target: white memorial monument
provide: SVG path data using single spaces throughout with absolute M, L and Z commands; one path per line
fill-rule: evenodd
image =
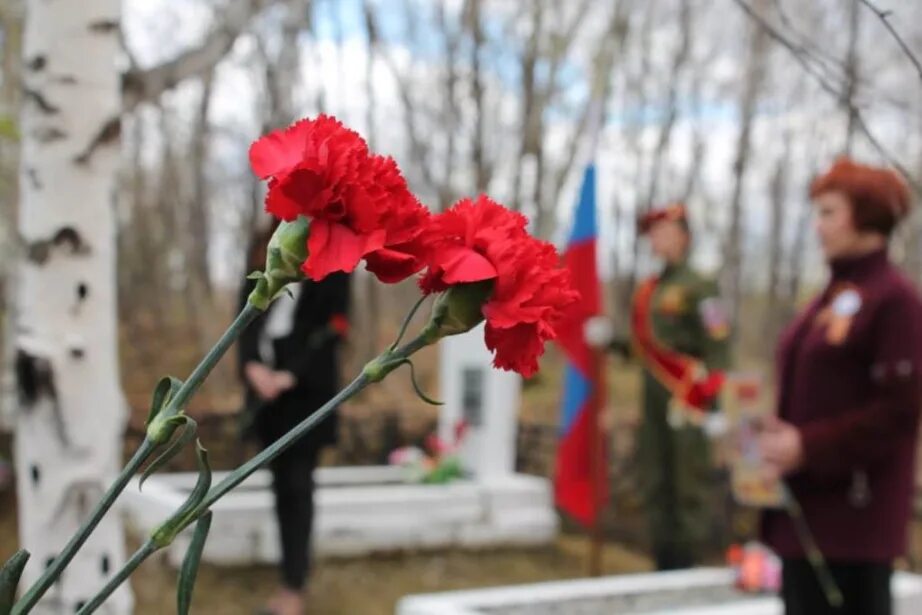
M 549 482 L 544 478 L 514 473 L 516 426 L 521 384 L 519 376 L 491 368 L 492 355 L 484 347 L 482 326 L 468 333 L 442 340 L 440 373 L 442 406 L 439 424 L 440 438 L 451 442 L 460 420 L 467 426 L 460 451 L 465 477 L 446 484 L 408 483 L 403 468 L 391 466 L 331 467 L 318 469 L 314 544 L 318 555 L 361 555 L 380 551 L 456 547 L 539 546 L 553 542 L 559 526 Z M 214 518 L 203 558 L 212 563 L 241 564 L 275 562 L 279 555 L 268 473 L 258 472 L 213 507 Z M 182 503 L 195 481 L 195 473 L 153 475 L 139 492 L 136 483 L 128 488 L 125 498 L 128 523 L 138 532 L 148 532 Z M 169 559 L 175 566 L 181 562 L 189 536 L 180 536 L 170 548 Z M 213 481 L 222 479 L 218 472 Z
M 458 423 L 463 422 L 466 426 L 466 434 L 462 442 L 460 453 L 464 470 L 476 479 L 485 480 L 508 477 L 514 473 L 517 412 L 520 402 L 521 379 L 518 374 L 492 368 L 492 354 L 485 348 L 482 324 L 468 334 L 450 337 L 441 341 L 440 382 L 443 405 L 439 423 L 439 437 L 445 441 L 451 441 Z

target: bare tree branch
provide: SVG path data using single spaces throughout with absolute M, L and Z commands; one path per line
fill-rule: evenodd
M 922 63 L 909 47 L 905 40 L 903 39 L 893 26 L 889 18 L 892 14 L 892 10 L 882 10 L 869 0 L 856 0 L 865 6 L 875 14 L 881 21 L 906 56 L 915 68 L 921 80 L 922 78 Z
M 763 28 L 770 37 L 790 52 L 793 57 L 820 86 L 825 91 L 838 100 L 843 100 L 843 92 L 828 82 L 822 74 L 817 73 L 814 69 L 798 50 L 798 47 L 789 40 L 755 11 L 750 6 L 745 0 L 734 0 L 759 26 Z M 849 103 L 849 110 L 854 113 L 854 120 L 857 127 L 880 156 L 902 173 L 916 193 L 922 195 L 922 183 L 902 164 L 896 160 L 894 156 L 887 151 L 876 137 L 870 130 L 858 107 L 852 103 Z
M 416 109 L 411 93 L 413 88 L 409 78 L 397 65 L 396 61 L 392 55 L 386 51 L 382 49 L 381 56 L 398 86 L 398 94 L 402 103 L 403 119 L 412 157 L 415 162 L 428 189 L 437 191 L 437 183 L 429 166 L 429 148 L 420 134 Z
M 571 172 L 580 149 L 577 145 L 586 135 L 591 123 L 590 115 L 596 103 L 600 104 L 603 119 L 611 91 L 616 57 L 623 52 L 629 27 L 629 21 L 626 9 L 627 2 L 621 0 L 613 11 L 605 34 L 595 55 L 589 101 L 584 107 L 573 135 L 565 151 L 569 152 L 567 158 L 554 175 L 553 180 L 551 203 L 558 203 L 566 179 Z
M 460 113 L 456 98 L 456 93 L 458 81 L 458 64 L 457 60 L 461 38 L 461 27 L 452 28 L 446 13 L 446 8 L 443 3 L 438 3 L 437 12 L 438 19 L 445 41 L 446 65 L 445 70 L 442 121 L 446 131 L 445 159 L 442 174 L 438 206 L 439 210 L 447 206 L 454 200 L 453 177 L 456 154 L 456 134 Z
M 692 20 L 692 11 L 689 0 L 683 0 L 680 7 L 680 41 L 673 58 L 668 88 L 667 118 L 660 131 L 653 155 L 649 177 L 649 183 L 645 201 L 648 207 L 652 206 L 655 201 L 663 157 L 668 148 L 678 113 L 678 84 L 685 65 L 690 55 Z
M 740 108 L 741 119 L 736 147 L 736 157 L 734 163 L 734 182 L 730 205 L 730 223 L 724 247 L 724 259 L 721 277 L 731 312 L 731 323 L 734 329 L 738 322 L 742 292 L 742 267 L 743 255 L 742 244 L 744 231 L 742 206 L 744 184 L 752 148 L 751 137 L 756 109 L 760 93 L 767 71 L 766 57 L 768 44 L 767 31 L 752 23 L 753 34 L 750 39 L 749 58 L 747 64 Z M 756 0 L 759 7 L 767 6 L 766 0 Z
M 472 155 L 475 171 L 475 185 L 477 193 L 486 191 L 491 178 L 491 170 L 485 158 L 485 136 L 484 132 L 485 116 L 485 94 L 481 66 L 482 60 L 481 56 L 484 43 L 484 35 L 481 17 L 481 0 L 467 0 L 465 10 L 465 18 L 470 34 L 472 43 L 470 52 L 471 72 L 470 79 L 475 108 L 475 123 L 472 147 L 473 151 Z
M 164 92 L 186 79 L 205 75 L 229 52 L 237 38 L 241 34 L 253 17 L 274 0 L 234 0 L 222 12 L 222 17 L 215 25 L 200 46 L 187 50 L 176 57 L 161 64 L 147 69 L 131 69 L 123 75 L 123 105 L 126 112 L 134 109 L 138 104 L 155 100 Z

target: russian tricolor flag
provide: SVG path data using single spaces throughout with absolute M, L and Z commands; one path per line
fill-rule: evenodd
M 597 236 L 595 167 L 591 163 L 586 169 L 569 241 L 563 257 L 565 266 L 570 270 L 573 286 L 581 295 L 581 301 L 569 311 L 566 320 L 558 328 L 558 341 L 567 359 L 555 477 L 555 498 L 558 506 L 580 523 L 588 527 L 593 525 L 607 498 L 606 447 L 600 435 L 598 415 L 603 386 L 598 351 L 591 348 L 584 337 L 584 328 L 588 319 L 601 313 L 600 283 L 597 272 L 596 249 Z

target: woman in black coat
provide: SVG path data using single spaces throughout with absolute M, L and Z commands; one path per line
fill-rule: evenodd
M 335 273 L 320 282 L 304 281 L 290 286 L 294 299 L 283 295 L 241 335 L 239 342 L 240 375 L 246 389 L 245 433 L 256 437 L 265 447 L 275 441 L 334 396 L 339 386 L 339 346 L 347 331 L 350 278 L 347 274 Z M 274 615 L 300 614 L 304 611 L 303 590 L 309 571 L 309 545 L 313 515 L 313 471 L 316 467 L 319 448 L 336 443 L 337 422 L 335 412 L 270 464 L 281 545 L 281 586 L 265 611 Z M 255 242 L 250 254 L 249 270 L 262 269 L 270 231 Z M 241 306 L 246 300 L 254 283 L 248 280 L 242 287 Z

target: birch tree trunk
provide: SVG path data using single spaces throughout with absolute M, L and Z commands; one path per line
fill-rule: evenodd
M 768 38 L 764 29 L 751 24 L 752 35 L 750 39 L 749 54 L 740 104 L 740 124 L 736 147 L 736 155 L 733 167 L 735 177 L 730 204 L 730 222 L 724 252 L 722 279 L 726 298 L 730 305 L 731 321 L 735 330 L 738 323 L 742 291 L 743 250 L 742 245 L 744 233 L 743 222 L 743 200 L 745 181 L 751 153 L 751 136 L 759 94 L 765 75 Z M 756 0 L 755 9 L 760 15 L 764 15 L 768 6 L 768 0 Z
M 18 109 L 20 94 L 20 64 L 23 17 L 22 0 L 6 0 L 0 6 L 0 28 L 3 34 L 2 47 L 0 51 L 0 74 L 4 75 L 0 83 L 0 430 L 12 430 L 12 419 L 16 405 L 14 364 L 15 352 L 14 339 L 15 267 L 18 244 L 15 232 L 19 146 L 16 136 L 17 123 L 14 119 Z
M 86 0 L 66 3 L 28 0 L 24 33 L 20 229 L 27 252 L 20 268 L 17 368 L 20 406 L 16 419 L 16 456 L 21 545 L 32 553 L 23 583 L 31 584 L 86 516 L 116 472 L 121 454 L 121 437 L 125 412 L 119 382 L 117 355 L 115 279 L 115 197 L 120 138 L 120 77 L 116 63 L 119 52 L 120 0 Z M 36 613 L 74 613 L 123 562 L 124 536 L 118 515 L 107 516 L 58 582 L 46 595 Z M 126 584 L 108 602 L 103 613 L 130 613 L 133 599 Z
M 845 60 L 846 86 L 843 95 L 843 105 L 846 109 L 847 119 L 844 150 L 847 154 L 851 154 L 854 136 L 857 128 L 858 118 L 858 113 L 854 98 L 859 79 L 859 60 L 857 52 L 857 45 L 860 33 L 860 16 L 861 6 L 859 0 L 852 0 L 849 9 L 849 39 L 847 55 Z

